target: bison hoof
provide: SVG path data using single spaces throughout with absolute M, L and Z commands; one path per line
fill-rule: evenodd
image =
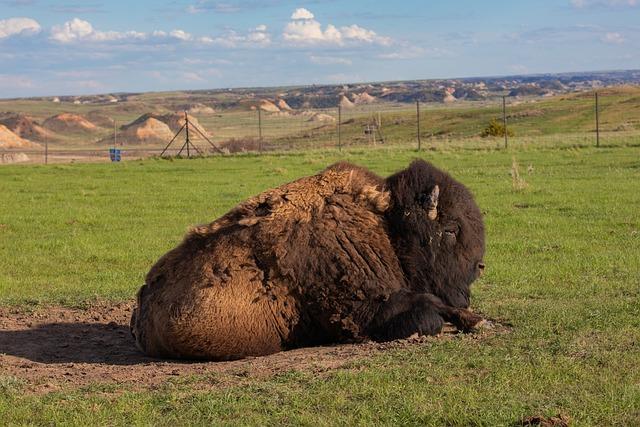
M 485 319 L 482 317 L 468 310 L 461 309 L 457 311 L 457 315 L 453 320 L 454 325 L 460 330 L 464 332 L 471 332 L 480 328 L 481 328 L 483 323 L 485 323 Z

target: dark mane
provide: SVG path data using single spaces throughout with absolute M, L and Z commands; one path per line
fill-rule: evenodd
M 387 178 L 386 187 L 391 191 L 391 205 L 387 213 L 390 236 L 410 286 L 417 291 L 434 293 L 452 305 L 460 307 L 469 307 L 469 286 L 477 276 L 472 262 L 480 262 L 484 253 L 484 230 L 481 214 L 469 190 L 446 173 L 429 163 L 422 160 L 415 160 L 405 169 Z M 436 185 L 439 187 L 438 216 L 435 221 L 429 220 L 424 204 L 425 200 Z M 458 231 L 454 244 L 448 236 L 453 229 Z

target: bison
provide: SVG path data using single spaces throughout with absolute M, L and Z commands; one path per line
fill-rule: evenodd
M 471 283 L 483 272 L 484 230 L 482 216 L 469 190 L 446 173 L 423 160 L 415 160 L 405 169 L 384 179 L 365 169 L 345 162 L 335 164 L 316 175 L 303 178 L 267 191 L 244 202 L 210 224 L 194 227 L 179 246 L 162 256 L 151 269 L 137 295 L 137 305 L 132 313 L 131 330 L 138 347 L 149 356 L 173 358 L 224 360 L 263 355 L 298 347 L 371 339 L 381 341 L 407 337 L 413 334 L 436 335 L 447 320 L 466 332 L 482 319 L 469 310 Z

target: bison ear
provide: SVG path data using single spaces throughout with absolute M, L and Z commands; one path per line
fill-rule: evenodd
M 440 190 L 438 185 L 435 185 L 432 190 L 428 193 L 423 193 L 420 198 L 420 200 L 425 210 L 426 209 L 429 220 L 435 220 L 437 217 L 437 208 Z

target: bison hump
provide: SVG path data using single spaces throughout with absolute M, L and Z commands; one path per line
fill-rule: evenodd
M 243 227 L 261 225 L 269 228 L 271 223 L 287 224 L 292 223 L 308 223 L 321 216 L 327 202 L 335 196 L 345 195 L 350 197 L 355 203 L 364 209 L 379 213 L 385 212 L 389 206 L 390 194 L 384 187 L 384 180 L 367 170 L 346 162 L 339 162 L 329 167 L 317 175 L 305 177 L 264 192 L 240 204 L 223 216 L 212 223 L 192 228 L 190 235 L 208 236 L 228 227 L 239 226 Z
M 312 177 L 306 177 L 265 192 L 239 205 L 227 214 L 213 223 L 194 229 L 190 236 L 207 236 L 216 240 L 215 234 L 235 235 L 250 243 L 257 262 L 267 274 L 269 280 L 284 284 L 290 289 L 286 292 L 297 294 L 309 313 L 315 312 L 314 321 L 318 321 L 318 316 L 328 323 L 341 324 L 348 329 L 363 316 L 367 316 L 366 306 L 372 301 L 384 299 L 403 286 L 404 276 L 388 236 L 384 214 L 389 204 L 390 195 L 383 186 L 384 181 L 367 170 L 345 163 L 339 163 Z
M 308 309 L 322 314 L 328 322 L 342 324 L 348 327 L 368 314 L 362 307 L 375 300 L 385 299 L 403 286 L 404 279 L 401 268 L 389 239 L 383 213 L 388 205 L 389 194 L 381 188 L 376 180 L 357 169 L 350 169 L 341 164 L 335 169 L 329 168 L 309 181 L 297 181 L 295 186 L 287 186 L 260 199 L 256 211 L 264 210 L 268 212 L 265 218 L 254 224 L 257 243 L 264 245 L 258 254 L 264 265 L 274 265 L 274 271 L 281 275 L 309 305 Z

